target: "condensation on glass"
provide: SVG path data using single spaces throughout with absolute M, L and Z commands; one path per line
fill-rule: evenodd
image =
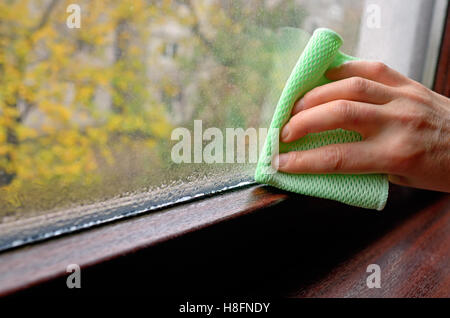
M 356 54 L 363 1 L 326 0 L 316 1 L 297 0 L 271 1 L 248 0 L 152 1 L 137 0 L 111 1 L 76 1 L 80 8 L 80 28 L 72 28 L 66 23 L 73 11 L 66 12 L 72 1 L 34 0 L 12 0 L 0 3 L 0 249 L 7 248 L 176 203 L 252 182 L 254 163 L 174 163 L 171 157 L 172 146 L 178 141 L 170 140 L 174 128 L 185 127 L 193 134 L 194 120 L 202 120 L 203 131 L 211 126 L 225 132 L 226 128 L 256 128 L 267 127 L 281 89 L 308 38 L 308 33 L 319 27 L 329 27 L 341 34 L 345 40 L 343 52 Z

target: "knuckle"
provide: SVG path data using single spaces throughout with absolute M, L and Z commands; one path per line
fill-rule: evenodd
M 341 148 L 341 147 L 334 145 L 336 146 L 324 148 L 323 151 L 323 160 L 327 168 L 328 168 L 332 171 L 337 171 L 342 168 L 343 164 L 343 152 Z
M 360 77 L 351 77 L 349 81 L 349 85 L 351 90 L 358 95 L 362 95 L 365 94 L 368 88 L 368 81 Z
M 354 106 L 348 101 L 342 100 L 338 100 L 333 108 L 333 109 L 337 116 L 341 118 L 344 122 L 345 121 L 353 120 L 355 117 L 356 110 Z
M 384 74 L 388 71 L 388 67 L 385 63 L 377 61 L 373 62 L 371 62 L 371 68 L 372 72 L 376 75 L 380 75 Z
M 304 168 L 303 166 L 303 162 L 302 157 L 299 152 L 289 152 L 288 165 L 293 168 L 300 169 Z

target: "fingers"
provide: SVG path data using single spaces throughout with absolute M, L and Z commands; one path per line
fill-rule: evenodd
M 340 173 L 344 174 L 349 173 L 380 173 L 384 172 L 383 163 L 378 152 L 374 151 L 374 146 L 368 142 L 354 142 L 356 143 L 335 144 L 304 151 L 299 151 L 284 153 L 274 158 L 274 166 L 277 167 L 278 171 L 290 173 L 303 173 L 307 174 L 312 173 Z
M 345 100 L 356 101 L 379 105 L 388 103 L 396 97 L 396 93 L 392 87 L 359 77 L 352 77 L 320 86 L 315 88 L 309 92 L 300 100 L 295 103 L 292 114 L 294 115 L 303 110 L 322 104 L 336 100 Z
M 382 116 L 378 107 L 370 104 L 344 100 L 337 100 L 314 107 L 301 112 L 293 116 L 290 120 L 283 128 L 281 132 L 281 141 L 287 143 L 298 139 L 310 133 L 313 133 L 340 128 L 360 132 L 364 137 L 373 129 L 378 127 Z
M 407 77 L 392 69 L 380 62 L 372 61 L 352 61 L 330 70 L 326 74 L 327 78 L 334 81 L 354 77 L 360 77 L 387 85 L 397 87 L 409 83 L 410 81 Z
M 291 142 L 311 133 L 341 128 L 361 133 L 365 140 L 360 142 L 329 145 L 310 150 L 285 153 L 276 157 L 274 163 L 279 171 L 290 173 L 385 173 L 389 163 L 372 136 L 389 120 L 388 112 L 384 111 L 384 107 L 378 106 L 390 103 L 398 97 L 398 87 L 412 83 L 408 78 L 379 62 L 353 61 L 327 72 L 326 76 L 331 80 L 337 81 L 314 89 L 308 93 L 294 106 L 293 115 L 289 122 L 283 128 L 281 134 L 281 142 Z

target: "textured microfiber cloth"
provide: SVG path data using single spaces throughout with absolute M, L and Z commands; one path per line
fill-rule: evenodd
M 255 174 L 255 180 L 260 183 L 268 184 L 284 190 L 339 201 L 347 204 L 365 208 L 382 210 L 387 200 L 388 192 L 388 180 L 386 175 L 376 174 L 290 174 L 276 171 L 271 167 L 272 156 L 278 152 L 282 153 L 292 151 L 298 151 L 311 149 L 330 144 L 360 141 L 362 137 L 358 133 L 341 129 L 310 134 L 296 141 L 289 143 L 278 142 L 280 130 L 289 119 L 295 101 L 313 88 L 330 82 L 324 75 L 329 68 L 336 67 L 350 60 L 357 59 L 344 54 L 339 51 L 343 41 L 341 37 L 332 30 L 322 28 L 315 31 L 305 48 L 285 85 L 275 110 L 265 143 L 260 155 Z

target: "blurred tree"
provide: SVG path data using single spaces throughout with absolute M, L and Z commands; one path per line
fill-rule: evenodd
M 170 126 L 162 105 L 147 92 L 148 79 L 145 74 L 145 47 L 149 35 L 146 26 L 152 15 L 164 13 L 155 10 L 146 0 L 132 1 L 77 1 L 82 9 L 82 26 L 79 30 L 66 27 L 66 8 L 71 1 L 46 0 L 12 0 L 0 2 L 0 206 L 16 208 L 52 189 L 51 195 L 72 185 L 88 185 L 94 182 L 101 183 L 101 165 L 106 164 L 112 166 L 120 159 L 117 154 L 136 144 L 153 149 L 159 140 L 169 138 Z M 99 91 L 103 91 L 103 101 L 96 100 Z

